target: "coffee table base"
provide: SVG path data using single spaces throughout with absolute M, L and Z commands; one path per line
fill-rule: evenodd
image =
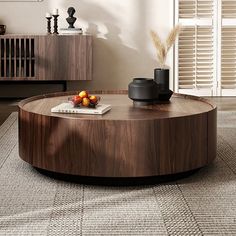
M 149 185 L 153 185 L 163 183 L 170 182 L 189 177 L 199 171 L 201 168 L 196 169 L 189 171 L 175 174 L 158 176 L 140 177 L 125 177 L 121 178 L 117 177 L 110 178 L 112 177 L 97 177 L 81 176 L 65 174 L 53 172 L 34 167 L 34 169 L 38 171 L 39 173 L 55 179 L 64 181 L 68 182 L 72 182 L 80 184 L 92 185 L 107 186 L 132 186 Z

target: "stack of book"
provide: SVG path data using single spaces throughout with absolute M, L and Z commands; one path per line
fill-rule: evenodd
M 59 32 L 60 34 L 67 35 L 73 35 L 82 34 L 83 32 L 82 28 L 61 28 Z

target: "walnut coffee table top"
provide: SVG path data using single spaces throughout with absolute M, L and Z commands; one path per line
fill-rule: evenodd
M 39 96 L 33 98 L 27 99 L 20 103 L 20 108 L 26 111 L 33 113 L 40 114 L 46 116 L 54 116 L 64 118 L 70 118 L 92 120 L 94 119 L 99 120 L 143 120 L 171 118 L 194 115 L 203 113 L 208 112 L 216 108 L 216 106 L 208 100 L 206 99 L 186 95 L 174 94 L 172 98 L 170 103 L 152 105 L 140 107 L 134 107 L 132 101 L 128 98 L 127 94 L 94 94 L 102 97 L 100 103 L 109 104 L 112 106 L 112 110 L 104 115 L 95 115 L 73 114 L 69 114 L 51 113 L 51 108 L 56 106 L 64 102 L 68 102 L 68 98 L 69 98 L 77 92 L 72 92 L 65 95 L 61 93 Z

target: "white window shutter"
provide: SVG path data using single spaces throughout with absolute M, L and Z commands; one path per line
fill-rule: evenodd
M 222 18 L 221 33 L 221 95 L 226 96 L 236 96 L 236 1 L 234 0 L 222 0 L 222 9 L 221 14 Z
M 222 19 L 227 19 L 228 17 L 228 19 L 232 18 L 236 18 L 236 1 L 234 0 L 222 0 Z
M 188 0 L 182 1 L 184 0 L 179 0 L 179 9 L 178 9 L 179 11 L 178 16 L 179 14 L 179 19 L 189 18 L 192 19 L 190 18 L 195 18 L 196 14 L 196 2 L 193 0 Z
M 178 0 L 178 22 L 183 25 L 184 29 L 179 38 L 177 50 L 178 70 L 177 68 L 178 81 L 176 84 L 177 88 L 176 91 L 182 93 L 192 94 L 196 95 L 209 96 L 213 95 L 214 85 L 214 70 L 215 64 L 214 55 L 215 51 L 214 42 L 214 27 L 213 23 L 214 13 L 214 0 Z
M 188 26 L 185 29 L 181 34 L 179 38 L 179 47 L 178 45 L 179 51 L 178 56 L 179 56 L 178 60 L 179 68 L 178 79 L 179 77 L 179 89 L 191 89 L 195 88 L 196 67 L 196 46 L 195 48 L 196 36 L 195 27 Z

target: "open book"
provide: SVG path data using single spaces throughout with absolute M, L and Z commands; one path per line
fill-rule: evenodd
M 52 108 L 51 111 L 51 112 L 56 113 L 70 113 L 87 114 L 97 114 L 101 115 L 105 113 L 111 109 L 111 105 L 101 104 L 99 104 L 95 107 L 97 108 L 78 107 L 75 108 L 72 103 L 63 103 L 57 106 Z

